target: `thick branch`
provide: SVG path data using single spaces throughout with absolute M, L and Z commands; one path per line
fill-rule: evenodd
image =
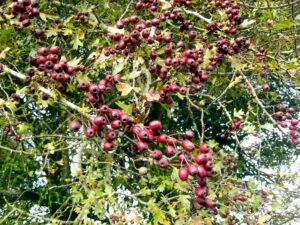
M 183 11 L 188 14 L 193 15 L 202 20 L 206 22 L 207 23 L 211 23 L 212 21 L 212 20 L 203 16 L 199 13 L 194 11 L 189 10 L 180 8 L 176 8 L 175 10 L 174 8 L 174 12 L 179 11 Z

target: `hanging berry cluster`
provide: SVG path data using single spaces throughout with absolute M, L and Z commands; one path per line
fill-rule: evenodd
M 65 88 L 65 84 L 69 81 L 71 76 L 76 72 L 85 70 L 85 68 L 81 66 L 73 67 L 68 65 L 68 61 L 64 59 L 60 58 L 60 50 L 59 46 L 53 46 L 49 48 L 45 47 L 39 48 L 37 52 L 37 56 L 31 59 L 31 65 L 34 66 L 29 68 L 25 71 L 27 75 L 25 79 L 25 83 L 29 84 L 32 80 L 33 76 L 36 80 L 36 81 L 42 85 L 47 86 L 49 83 L 45 79 L 49 78 L 55 82 L 58 90 L 62 92 Z M 42 74 L 42 76 L 39 75 Z
M 100 105 L 99 110 L 99 114 L 92 118 L 91 127 L 85 128 L 85 135 L 89 138 L 95 137 L 97 135 L 102 136 L 103 140 L 101 144 L 102 150 L 107 151 L 111 151 L 117 148 L 118 138 L 126 137 L 131 142 L 132 146 L 138 153 L 146 155 L 154 160 L 160 168 L 168 168 L 170 162 L 180 165 L 178 175 L 181 180 L 184 181 L 188 180 L 189 176 L 193 179 L 194 193 L 198 203 L 209 208 L 214 208 L 214 204 L 210 200 L 206 198 L 208 194 L 207 186 L 207 178 L 214 176 L 212 158 L 213 152 L 206 143 L 202 143 L 198 149 L 199 153 L 195 156 L 191 153 L 196 149 L 196 145 L 192 141 L 194 137 L 194 133 L 191 131 L 187 131 L 183 137 L 176 138 L 172 135 L 168 135 L 162 132 L 162 125 L 160 121 L 156 120 L 150 121 L 148 125 L 136 124 L 134 118 L 118 109 L 113 109 L 106 105 Z M 76 119 L 70 123 L 70 129 L 77 133 L 80 129 L 81 125 Z
M 299 144 L 298 143 L 299 133 L 297 130 L 298 130 L 298 120 L 292 117 L 295 111 L 294 108 L 290 107 L 287 106 L 289 105 L 284 104 L 280 104 L 276 107 L 279 109 L 278 111 L 274 113 L 274 117 L 279 120 L 277 124 L 283 128 L 288 128 L 290 132 L 290 134 L 291 142 L 295 145 Z
M 39 16 L 40 12 L 38 8 L 38 3 L 37 5 L 36 1 L 26 0 L 14 0 L 14 2 L 11 7 L 11 13 L 15 16 L 16 16 L 19 22 L 21 22 L 24 27 L 28 27 L 31 24 L 30 19 Z

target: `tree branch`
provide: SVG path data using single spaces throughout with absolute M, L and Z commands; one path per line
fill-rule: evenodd
M 300 0 L 295 0 L 295 1 L 280 5 L 276 6 L 272 6 L 270 7 L 268 6 L 264 7 L 260 7 L 249 5 L 248 3 L 242 2 L 244 3 L 239 3 L 239 5 L 247 7 L 253 9 L 265 10 L 272 9 L 277 9 L 287 7 L 295 4 L 299 2 L 300 2 Z
M 212 20 L 203 16 L 197 12 L 185 9 L 179 8 L 177 8 L 172 11 L 176 12 L 179 11 L 183 11 L 188 14 L 193 15 L 206 22 L 207 23 L 211 23 L 212 21 Z
M 240 70 L 239 71 L 240 73 L 243 77 L 247 84 L 249 88 L 251 93 L 255 99 L 257 103 L 261 108 L 263 111 L 263 112 L 273 124 L 277 126 L 280 131 L 285 135 L 288 136 L 288 135 L 285 130 L 281 127 L 280 127 L 276 121 L 267 111 L 265 107 L 258 97 L 254 88 L 250 82 L 247 78 L 245 74 Z
M 80 107 L 69 101 L 61 97 L 59 97 L 61 98 L 57 101 L 63 105 L 67 106 L 67 107 L 72 109 L 78 112 L 86 117 L 89 117 L 89 115 L 83 112 L 83 111 Z M 23 80 L 25 79 L 25 75 L 19 72 L 13 70 L 9 68 L 5 65 L 3 65 L 3 71 L 12 75 Z M 56 97 L 53 92 L 49 89 L 43 88 L 45 87 L 39 87 L 38 90 L 49 95 L 50 97 L 55 98 L 57 98 Z

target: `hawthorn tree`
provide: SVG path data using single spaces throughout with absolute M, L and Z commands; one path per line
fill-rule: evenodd
M 298 135 L 300 69 L 299 64 L 299 1 L 172 0 L 66 0 L 62 1 L 42 0 L 1 0 L 0 5 L 0 123 L 1 127 L 0 160 L 0 224 L 208 224 L 283 224 L 292 221 L 299 213 L 296 205 L 286 208 L 293 198 L 300 198 L 296 190 L 290 191 L 289 185 L 299 185 L 297 176 L 289 171 L 289 167 L 297 158 L 299 152 Z M 286 210 L 284 215 L 280 214 L 282 207 Z

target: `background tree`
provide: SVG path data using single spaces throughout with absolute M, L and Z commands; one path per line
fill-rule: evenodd
M 299 17 L 300 1 L 239 1 L 163 0 L 123 1 L 91 0 L 37 1 L 22 0 L 18 1 L 0 1 L 0 124 L 1 128 L 0 159 L 0 224 L 231 224 L 290 224 L 298 215 L 298 205 L 290 204 L 282 215 L 282 210 L 292 198 L 299 198 L 299 193 L 292 188 L 299 186 L 299 178 L 289 167 L 297 160 L 299 152 L 298 136 L 299 100 Z

